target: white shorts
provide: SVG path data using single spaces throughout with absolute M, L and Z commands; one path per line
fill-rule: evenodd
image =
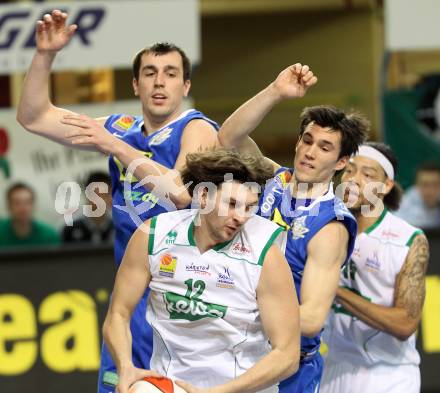
M 344 362 L 338 362 L 325 360 L 323 376 L 321 382 L 320 393 L 420 393 L 420 374 L 419 367 L 414 365 L 380 365 L 369 367 L 362 367 Z

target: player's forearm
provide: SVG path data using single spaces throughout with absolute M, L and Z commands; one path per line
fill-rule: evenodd
M 245 144 L 248 136 L 261 122 L 270 111 L 281 99 L 276 89 L 275 89 L 271 83 L 270 85 L 237 109 L 223 124 L 219 131 L 218 137 L 220 142 L 224 147 L 231 148 L 237 148 Z
M 17 112 L 17 121 L 25 127 L 33 131 L 33 125 L 37 120 L 41 116 L 49 110 L 51 106 L 49 94 L 49 81 L 52 63 L 55 57 L 55 53 L 43 52 L 45 53 L 36 52 L 23 84 L 22 92 Z
M 274 349 L 267 355 L 258 361 L 256 364 L 243 374 L 235 379 L 225 384 L 212 389 L 212 393 L 254 393 L 273 385 L 295 373 L 298 369 L 299 365 L 299 342 L 295 347 L 283 350 L 278 349 Z
M 125 168 L 133 169 L 133 173 L 137 179 L 146 181 L 144 187 L 153 192 L 158 196 L 164 195 L 168 195 L 178 209 L 186 207 L 191 203 L 191 198 L 183 184 L 179 172 L 168 168 L 146 157 L 140 152 L 119 139 L 115 138 L 115 142 L 110 153 L 119 159 Z
M 127 320 L 118 314 L 109 312 L 104 322 L 103 331 L 104 340 L 107 345 L 118 370 L 131 367 L 132 366 L 131 345 L 131 334 L 129 324 L 129 320 Z
M 337 301 L 349 312 L 370 326 L 389 334 L 401 340 L 406 340 L 417 328 L 417 321 L 409 318 L 405 309 L 397 307 L 387 307 L 373 303 L 345 288 L 339 288 L 337 294 Z

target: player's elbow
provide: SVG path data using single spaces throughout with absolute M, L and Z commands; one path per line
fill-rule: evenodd
M 312 338 L 316 336 L 320 333 L 323 328 L 325 321 L 324 319 L 317 318 L 312 321 L 308 321 L 307 323 L 302 323 L 301 326 L 301 335 L 309 338 Z
M 288 378 L 297 372 L 299 368 L 299 362 L 300 364 L 299 357 L 298 358 L 298 359 L 291 362 L 286 368 L 281 378 L 281 380 L 287 379 Z
M 222 127 L 219 132 L 218 135 L 218 140 L 221 146 L 225 148 L 233 148 L 237 147 L 236 144 L 235 142 L 234 144 L 234 139 L 230 136 L 228 130 L 227 132 L 227 128 L 224 128 Z
M 299 368 L 300 360 L 299 339 L 298 342 L 294 347 L 291 346 L 283 351 L 283 360 L 278 363 L 279 366 L 281 366 L 280 379 L 283 380 L 289 377 L 297 372 Z
M 300 359 L 299 348 L 298 351 L 295 351 L 294 355 L 290 360 L 290 362 L 286 371 L 286 378 L 294 374 L 298 371 L 300 363 Z
M 17 112 L 16 119 L 19 124 L 26 130 L 29 132 L 33 133 L 38 134 L 39 132 L 38 122 L 36 117 L 24 112 L 25 111 L 18 110 Z
M 110 326 L 109 315 L 107 314 L 102 327 L 102 332 L 103 338 L 106 343 L 108 343 L 108 337 L 110 336 L 110 332 L 111 328 Z
M 416 331 L 418 326 L 418 319 L 417 321 L 413 320 L 408 320 L 406 321 L 401 322 L 403 323 L 397 325 L 394 330 L 394 331 L 390 333 L 396 338 L 401 341 L 405 341 L 409 339 Z
M 302 335 L 308 338 L 313 338 L 319 334 L 321 330 L 321 327 L 318 328 L 317 326 L 308 326 L 308 327 L 302 330 Z
M 19 124 L 25 129 L 31 132 L 32 126 L 32 119 L 22 111 L 20 110 L 17 111 L 16 119 Z

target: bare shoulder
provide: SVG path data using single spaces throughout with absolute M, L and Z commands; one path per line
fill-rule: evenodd
M 201 119 L 194 119 L 189 122 L 186 126 L 183 132 L 181 146 L 182 144 L 182 149 L 186 155 L 188 152 L 197 150 L 200 148 L 212 148 L 219 147 L 218 134 L 213 125 L 205 120 Z
M 331 240 L 335 238 L 342 239 L 348 239 L 348 231 L 346 227 L 342 222 L 334 220 L 323 226 L 317 233 L 312 240 L 316 238 L 320 239 L 325 238 L 323 239 Z
M 338 221 L 331 221 L 331 222 L 322 227 L 309 242 L 307 247 L 309 255 L 312 259 L 315 258 L 319 260 L 326 260 L 329 264 L 333 261 L 344 261 L 347 251 L 347 246 L 349 239 L 349 234 L 347 229 L 344 224 Z
M 148 242 L 149 240 L 151 229 L 150 229 L 152 225 L 151 224 L 153 219 L 148 219 L 138 226 L 137 230 L 134 232 L 130 241 L 139 242 Z M 151 233 L 152 235 L 155 233 Z
M 216 135 L 217 133 L 216 129 L 215 128 L 212 124 L 207 121 L 203 119 L 192 119 L 185 127 L 184 132 L 187 133 L 201 133 L 206 134 L 204 133 Z

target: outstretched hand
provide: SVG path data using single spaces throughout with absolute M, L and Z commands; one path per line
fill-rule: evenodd
M 113 154 L 113 150 L 116 146 L 118 139 L 105 129 L 103 125 L 97 120 L 82 114 L 67 114 L 62 118 L 61 123 L 72 126 L 70 130 L 66 133 L 66 137 L 70 139 L 73 145 L 91 145 L 105 154 Z
M 68 15 L 60 10 L 55 10 L 50 14 L 45 14 L 42 19 L 37 22 L 36 29 L 36 37 L 37 51 L 42 52 L 56 52 L 64 48 L 69 42 L 77 28 L 77 25 L 67 25 L 66 22 Z
M 318 79 L 317 78 L 310 69 L 308 65 L 304 65 L 297 63 L 290 66 L 281 72 L 273 83 L 273 85 L 282 99 L 289 98 L 299 98 L 304 96 L 309 88 L 317 83 Z

